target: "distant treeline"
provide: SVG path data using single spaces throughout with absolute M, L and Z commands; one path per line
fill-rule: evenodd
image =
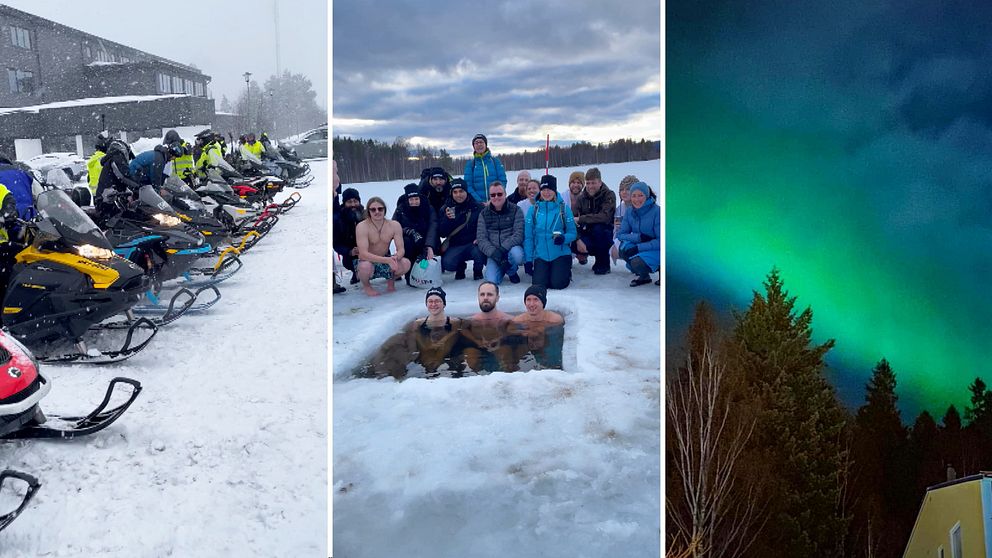
M 897 404 L 896 374 L 885 358 L 879 359 L 865 388 L 865 403 L 852 414 L 843 408 L 823 373 L 825 354 L 834 347 L 834 339 L 818 345 L 812 342 L 812 309 L 797 310 L 794 297 L 787 293 L 777 270 L 770 272 L 763 293 L 755 292 L 749 309 L 735 314 L 732 328 L 723 327 L 710 307 L 700 302 L 681 351 L 674 354 L 667 375 L 666 406 L 666 477 L 667 555 L 715 558 L 826 556 L 893 558 L 902 556 L 928 486 L 992 469 L 992 390 L 978 377 L 968 386 L 972 397 L 962 412 L 950 405 L 939 421 L 925 410 L 908 426 L 902 422 Z
M 443 167 L 453 176 L 462 176 L 467 157 L 454 158 L 444 149 L 434 149 L 419 145 L 412 145 L 404 138 L 398 138 L 391 144 L 370 139 L 334 137 L 332 146 L 333 158 L 337 163 L 339 176 L 344 183 L 352 183 L 406 179 L 419 179 L 422 169 L 437 166 Z M 660 143 L 656 141 L 621 139 L 604 144 L 593 144 L 586 142 L 578 142 L 566 147 L 552 146 L 549 151 L 549 164 L 552 169 L 563 167 L 649 160 L 660 158 Z M 508 170 L 541 168 L 545 166 L 545 151 L 541 149 L 519 153 L 494 153 Z

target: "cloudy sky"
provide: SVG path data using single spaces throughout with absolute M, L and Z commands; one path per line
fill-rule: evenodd
M 514 0 L 502 2 L 474 3 L 443 0 L 429 4 L 394 0 L 370 3 L 339 0 L 333 5 L 333 133 L 392 142 L 398 135 L 463 156 L 471 151 L 470 138 L 478 132 L 486 134 L 494 153 L 543 148 L 545 134 L 550 133 L 553 142 L 565 144 L 581 140 L 601 142 L 620 138 L 661 139 L 660 92 L 660 3 L 655 0 L 637 0 L 612 4 L 589 0 Z
M 209 85 L 214 98 L 219 100 L 223 94 L 233 101 L 246 86 L 242 75 L 247 71 L 253 74 L 252 79 L 262 83 L 276 72 L 276 41 L 274 0 L 172 0 L 166 3 L 127 2 L 99 3 L 63 0 L 3 0 L 11 7 L 135 48 L 185 64 L 194 65 L 213 79 Z M 281 0 L 279 4 L 280 69 L 306 75 L 311 81 L 320 106 L 327 107 L 327 3 L 323 0 Z

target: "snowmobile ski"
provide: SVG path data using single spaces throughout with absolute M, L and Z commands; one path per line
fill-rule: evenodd
M 182 315 L 200 313 L 210 308 L 220 300 L 221 294 L 215 285 L 206 285 L 193 292 L 185 288 L 180 288 L 171 298 L 168 306 L 163 306 L 157 302 L 157 296 L 152 304 L 135 305 L 131 310 L 136 314 L 147 315 L 158 315 L 164 324 L 170 323 Z M 195 303 L 201 293 L 208 290 L 213 292 L 215 297 L 207 302 Z M 175 305 L 181 295 L 192 297 L 176 310 Z
M 102 402 L 91 412 L 84 416 L 63 416 L 51 415 L 44 417 L 41 422 L 30 423 L 17 430 L 4 435 L 3 439 L 52 438 L 71 439 L 80 436 L 92 434 L 105 428 L 117 420 L 135 400 L 142 389 L 140 382 L 129 378 L 121 377 L 115 377 L 110 383 Z M 116 389 L 119 384 L 127 384 L 133 388 L 127 401 L 118 406 L 111 409 L 106 409 Z
M 77 352 L 53 356 L 45 356 L 35 355 L 38 361 L 44 363 L 73 363 L 102 365 L 115 363 L 123 361 L 143 350 L 157 334 L 158 328 L 155 323 L 146 318 L 141 318 L 128 326 L 124 342 L 120 349 L 111 351 L 87 350 L 83 341 L 76 344 Z M 139 343 L 132 346 L 134 335 L 140 329 L 146 329 L 151 330 L 151 334 Z M 101 328 L 98 324 L 95 329 L 112 329 L 110 328 Z
M 4 485 L 11 486 L 18 480 L 26 484 L 26 491 L 20 503 L 16 509 L 6 514 L 0 515 L 0 532 L 8 526 L 24 511 L 38 489 L 40 488 L 41 484 L 36 477 L 23 472 L 7 469 L 0 472 L 0 491 L 4 490 Z

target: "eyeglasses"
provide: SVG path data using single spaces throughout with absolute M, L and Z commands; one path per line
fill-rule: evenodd
M 490 196 L 492 198 L 497 198 L 505 196 L 503 195 L 505 194 L 501 192 L 497 192 L 495 193 L 491 193 Z
M 385 207 L 370 207 L 368 212 L 372 213 L 385 212 Z

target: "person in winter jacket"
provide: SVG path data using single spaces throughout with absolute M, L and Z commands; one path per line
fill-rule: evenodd
M 494 181 L 498 181 L 505 186 L 507 180 L 505 170 L 502 163 L 490 153 L 486 136 L 480 133 L 474 136 L 472 143 L 474 152 L 472 158 L 465 163 L 464 178 L 468 186 L 469 194 L 480 203 L 486 204 L 488 199 L 486 194 Z
M 433 259 L 435 252 L 438 248 L 436 215 L 431 207 L 422 200 L 418 185 L 410 182 L 405 188 L 405 193 L 397 201 L 397 206 L 392 217 L 393 220 L 398 222 L 402 228 L 405 251 L 404 257 L 409 260 L 411 265 L 422 258 Z
M 522 211 L 515 205 L 507 202 L 505 186 L 497 180 L 489 188 L 490 203 L 480 213 L 477 228 L 477 242 L 479 250 L 488 258 L 485 270 L 485 278 L 498 285 L 501 281 L 505 273 L 512 283 L 519 283 L 520 279 L 517 270 L 524 261 L 523 243 L 524 239 L 524 219 Z
M 564 289 L 570 284 L 572 259 L 569 244 L 577 238 L 576 227 L 571 213 L 565 206 L 561 197 L 557 192 L 556 178 L 551 175 L 546 175 L 541 178 L 539 199 L 525 216 L 525 240 L 524 244 L 526 261 L 532 262 L 533 268 L 532 285 L 553 289 Z
M 480 252 L 476 242 L 479 215 L 483 207 L 468 194 L 464 179 L 458 178 L 451 183 L 451 196 L 438 213 L 438 235 L 446 239 L 440 246 L 442 271 L 455 271 L 455 279 L 460 280 L 466 277 L 467 260 L 473 260 L 473 280 L 482 279 L 485 256 Z
M 353 272 L 350 283 L 355 284 L 359 282 L 355 267 L 358 254 L 356 231 L 357 224 L 364 219 L 364 210 L 359 192 L 353 188 L 346 188 L 342 194 L 342 203 L 338 210 L 333 216 L 333 250 L 342 257 L 342 263 L 345 268 Z
M 129 165 L 129 173 L 138 184 L 150 184 L 157 188 L 164 185 L 166 164 L 182 154 L 182 148 L 177 144 L 167 145 L 156 145 L 154 149 L 143 152 L 134 158 Z
M 14 163 L 4 157 L 0 157 L 0 181 L 13 198 L 16 208 L 17 216 L 25 220 L 31 220 L 36 215 L 34 200 L 35 191 L 40 191 L 40 187 L 30 169 L 22 163 Z M 0 199 L 7 204 L 7 195 L 2 195 Z M 5 213 L 1 209 L 0 213 Z M 10 226 L 7 231 L 10 232 Z
M 614 240 L 613 245 L 610 250 L 610 255 L 614 265 L 619 258 L 619 250 L 620 242 L 617 238 L 624 214 L 629 206 L 629 199 L 630 187 L 635 183 L 640 181 L 635 175 L 628 175 L 623 178 L 618 186 L 618 192 L 620 199 L 614 214 L 614 229 L 613 236 Z
M 109 143 L 106 154 L 101 160 L 102 168 L 94 201 L 94 203 L 99 213 L 106 217 L 116 214 L 118 210 L 114 200 L 116 196 L 129 192 L 135 195 L 141 186 L 130 174 L 129 161 L 132 154 L 129 146 L 121 140 L 114 140 Z
M 572 206 L 576 216 L 575 220 L 579 231 L 579 239 L 576 244 L 579 263 L 584 264 L 589 254 L 595 258 L 592 271 L 597 275 L 604 275 L 610 272 L 609 250 L 613 242 L 613 222 L 616 205 L 616 196 L 607 186 L 602 183 L 600 171 L 594 167 L 585 172 L 585 189 L 578 196 L 578 207 Z
M 95 147 L 95 151 L 88 161 L 87 164 L 89 188 L 92 194 L 95 195 L 98 184 L 100 174 L 102 167 L 100 161 L 106 153 L 107 147 L 110 141 L 109 135 L 104 132 L 100 132 L 96 137 Z
M 661 261 L 660 224 L 660 209 L 650 195 L 650 188 L 643 182 L 638 182 L 631 186 L 630 200 L 631 205 L 626 212 L 617 238 L 621 241 L 620 250 L 621 257 L 627 262 L 627 268 L 638 276 L 630 284 L 631 288 L 652 282 L 648 274 L 659 270 Z
M 445 205 L 449 197 L 451 187 L 450 183 L 451 179 L 450 175 L 441 167 L 434 167 L 422 170 L 421 177 L 420 190 L 421 196 L 435 212 L 440 211 L 441 207 Z

